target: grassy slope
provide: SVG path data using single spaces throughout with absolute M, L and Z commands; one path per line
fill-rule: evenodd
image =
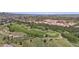
M 43 31 L 39 29 L 35 28 L 29 28 L 29 27 L 22 24 L 12 23 L 14 24 L 9 25 L 9 27 L 11 31 L 22 32 L 28 34 L 28 36 L 35 37 L 35 38 L 29 39 L 24 41 L 20 41 L 24 44 L 21 46 L 39 46 L 37 47 L 42 46 L 73 46 L 72 43 L 70 43 L 67 39 L 63 38 L 60 38 L 59 34 L 60 36 L 60 33 L 58 32 L 50 30 L 44 31 Z M 44 36 L 46 34 L 50 37 L 44 37 Z M 20 46 L 18 44 L 14 44 L 16 46 Z M 37 37 L 38 38 L 36 38 L 36 37 Z M 17 41 L 17 40 L 16 39 L 16 41 Z M 30 40 L 31 40 L 31 41 L 30 42 Z M 45 41 L 47 42 L 44 42 Z

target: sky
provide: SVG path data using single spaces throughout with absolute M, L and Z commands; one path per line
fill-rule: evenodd
M 79 12 L 14 12 L 12 13 L 21 14 L 79 14 Z

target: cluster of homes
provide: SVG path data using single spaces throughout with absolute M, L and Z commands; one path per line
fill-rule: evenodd
M 45 19 L 47 20 L 39 21 L 35 21 L 35 23 L 42 23 L 51 25 L 55 25 L 59 26 L 68 27 L 75 25 L 75 23 L 73 22 L 69 22 L 65 20 L 57 20 Z
M 14 21 L 14 19 L 0 19 L 0 24 L 5 24 L 10 23 Z

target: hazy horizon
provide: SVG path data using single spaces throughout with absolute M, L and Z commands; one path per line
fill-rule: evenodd
M 21 14 L 79 14 L 79 12 L 7 12 L 10 13 Z

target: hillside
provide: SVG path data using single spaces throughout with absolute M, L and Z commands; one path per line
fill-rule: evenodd
M 22 15 L 14 14 L 4 13 L 0 13 L 0 44 L 1 48 L 2 46 L 6 47 L 4 46 L 11 47 L 74 47 L 74 46 L 78 47 L 79 45 L 79 26 L 78 28 L 79 24 L 79 19 L 78 15 L 77 17 L 71 17 L 61 16 L 55 15 L 57 16 L 51 15 L 47 16 L 47 15 L 42 16 L 44 15 L 38 16 L 39 15 L 34 16 L 36 15 L 33 16 L 31 15 L 27 15 L 23 14 L 25 15 L 20 14 Z

